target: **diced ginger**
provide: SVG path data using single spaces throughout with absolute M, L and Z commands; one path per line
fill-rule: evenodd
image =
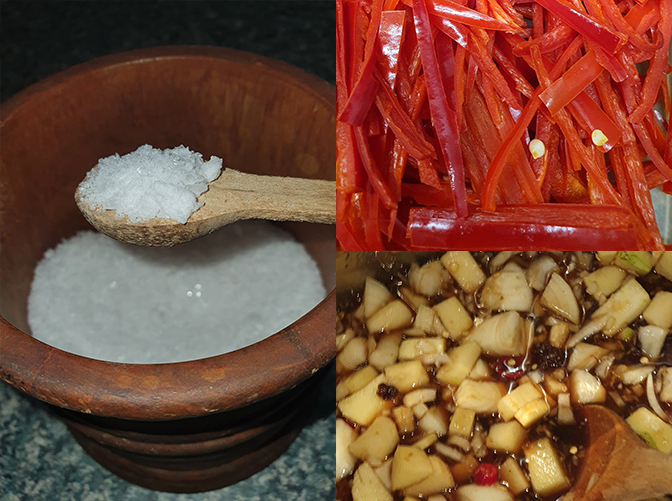
M 484 353 L 493 356 L 504 356 L 525 355 L 527 347 L 527 340 L 523 333 L 523 323 L 520 315 L 516 312 L 506 312 L 488 318 L 479 325 L 473 328 L 466 340 L 478 343 Z
M 471 327 L 473 323 L 471 315 L 462 304 L 457 297 L 454 296 L 434 306 L 433 308 L 449 336 L 452 340 L 456 341 L 462 338 Z
M 411 409 L 412 410 L 414 415 L 417 419 L 421 419 L 426 414 L 429 409 L 428 406 L 421 402 L 413 406 Z
M 526 276 L 524 271 L 503 271 L 491 275 L 486 281 L 481 292 L 481 300 L 485 308 L 494 311 L 512 311 L 527 312 L 532 309 L 533 297 L 533 292 L 527 282 Z
M 472 341 L 463 344 L 451 350 L 448 354 L 448 361 L 440 367 L 436 374 L 436 378 L 440 383 L 448 385 L 458 385 L 465 379 L 472 369 L 479 358 L 481 353 L 481 349 L 478 343 Z
M 668 403 L 672 403 L 672 367 L 667 367 L 659 369 L 659 377 L 663 377 L 662 388 L 659 397 L 661 401 Z
M 455 464 L 450 467 L 451 472 L 455 481 L 459 484 L 466 482 L 472 477 L 479 464 L 478 461 L 473 454 L 467 454 L 460 462 Z
M 529 382 L 520 385 L 512 391 L 500 399 L 497 405 L 497 410 L 504 421 L 509 421 L 514 418 L 515 414 L 522 409 L 528 404 L 534 400 L 543 399 L 543 394 L 535 384 Z
M 472 293 L 478 290 L 485 281 L 486 276 L 469 251 L 448 251 L 441 258 L 441 264 L 446 268 L 453 278 L 464 291 L 468 293 Z
M 346 396 L 355 392 L 364 387 L 378 375 L 378 372 L 375 367 L 368 365 L 363 368 L 351 374 L 337 385 L 337 394 L 339 393 L 338 388 L 342 388 L 340 392 L 344 392 L 340 398 L 337 395 L 337 400 L 339 401 Z
M 466 378 L 460 385 L 457 390 L 454 397 L 456 406 L 472 410 L 477 414 L 491 414 L 497 411 L 497 404 L 506 391 L 504 385 L 500 383 L 481 381 L 473 381 Z
M 643 352 L 651 358 L 655 359 L 660 355 L 668 333 L 669 329 L 660 327 L 653 325 L 641 326 L 638 332 L 638 339 Z
M 605 303 L 593 313 L 591 318 L 594 320 L 602 317 L 606 317 L 605 325 L 602 327 L 602 331 L 605 335 L 612 336 L 636 319 L 646 308 L 651 300 L 648 293 L 639 283 L 635 278 L 630 278 L 624 282 L 620 289 L 613 293 Z
M 392 415 L 396 423 L 399 433 L 404 435 L 413 432 L 415 428 L 415 418 L 413 413 L 411 409 L 406 406 L 403 405 L 392 408 Z
M 435 401 L 437 397 L 437 390 L 434 388 L 422 388 L 411 391 L 404 396 L 403 401 L 404 405 L 408 407 L 412 407 L 420 403 L 424 403 L 431 402 Z
M 607 265 L 611 263 L 614 259 L 616 257 L 617 251 L 598 251 L 597 253 L 597 257 L 600 262 L 604 265 Z
M 664 421 L 648 409 L 644 407 L 640 407 L 629 416 L 626 421 L 639 436 L 650 446 L 667 454 L 672 454 L 672 426 Z
M 469 379 L 477 380 L 477 381 L 490 379 L 490 369 L 488 363 L 483 360 L 479 358 L 474 366 L 468 376 Z
M 570 376 L 569 381 L 570 394 L 572 403 L 580 404 L 601 403 L 606 402 L 606 391 L 601 382 L 597 377 L 590 373 L 582 370 L 574 370 Z
M 385 383 L 385 378 L 384 374 L 380 374 L 365 386 L 338 403 L 338 407 L 344 417 L 353 422 L 363 426 L 369 426 L 377 416 L 394 406 L 393 400 L 385 400 L 378 396 L 378 386 Z
M 516 460 L 509 456 L 499 467 L 500 479 L 508 485 L 509 490 L 515 497 L 530 488 L 530 484 L 526 475 Z
M 434 433 L 430 433 L 425 435 L 421 438 L 412 444 L 413 446 L 418 448 L 422 450 L 426 450 L 438 441 L 438 436 Z
M 644 319 L 650 324 L 667 329 L 672 328 L 672 292 L 664 291 L 658 291 L 642 314 Z
M 388 491 L 392 491 L 391 474 L 392 458 L 388 458 L 381 466 L 374 468 L 374 471 L 380 480 Z
M 572 425 L 576 424 L 576 422 L 571 405 L 570 393 L 562 393 L 558 395 L 558 405 L 557 418 L 558 424 L 563 425 Z
M 422 305 L 418 308 L 413 327 L 421 330 L 427 334 L 442 335 L 444 328 L 440 321 L 437 325 L 437 316 L 435 310 L 427 306 Z
M 556 262 L 550 255 L 542 255 L 534 260 L 527 269 L 526 276 L 527 281 L 532 288 L 538 291 L 540 291 L 544 289 L 546 285 L 548 277 L 550 273 L 560 271 Z
M 408 287 L 399 287 L 399 293 L 402 299 L 409 305 L 417 312 L 420 306 L 428 306 L 429 300 L 425 297 L 415 293 Z
M 596 366 L 602 357 L 608 353 L 608 351 L 602 347 L 587 343 L 579 343 L 574 347 L 568 362 L 567 369 L 570 372 L 576 369 L 581 370 L 590 370 Z
M 399 360 L 413 360 L 428 355 L 445 354 L 445 344 L 446 340 L 443 338 L 427 338 L 416 338 L 406 339 L 402 341 L 399 351 Z
M 475 411 L 461 407 L 457 407 L 452 415 L 449 428 L 449 435 L 453 436 L 454 435 L 469 439 L 471 438 L 476 414 Z
M 401 333 L 389 333 L 382 336 L 378 342 L 375 349 L 370 354 L 368 360 L 370 365 L 372 365 L 381 371 L 392 364 L 396 363 L 398 357 L 399 349 L 402 339 Z
M 368 320 L 384 306 L 393 300 L 394 296 L 390 292 L 384 285 L 371 277 L 367 277 L 366 279 L 363 297 L 364 313 L 364 317 Z
M 568 391 L 566 384 L 560 381 L 554 377 L 549 375 L 546 375 L 542 384 L 547 393 L 553 395 L 557 395 Z
M 620 379 L 623 384 L 630 385 L 637 385 L 643 382 L 654 369 L 654 367 L 646 365 L 628 366 L 620 364 L 613 369 L 613 373 Z
M 569 284 L 557 273 L 553 273 L 550 280 L 541 297 L 540 302 L 542 305 L 554 313 L 574 324 L 578 324 L 580 320 L 580 312 L 577 300 Z
M 570 487 L 571 483 L 565 472 L 563 465 L 550 439 L 543 438 L 534 442 L 527 444 L 524 448 L 524 453 L 527 460 L 532 487 L 535 493 L 541 497 L 556 495 L 566 490 Z
M 402 300 L 393 300 L 382 308 L 370 318 L 366 322 L 367 329 L 371 333 L 396 330 L 411 325 L 413 320 L 413 312 Z
M 448 434 L 448 420 L 442 409 L 438 405 L 430 408 L 426 414 L 417 422 L 420 429 L 427 433 L 433 433 L 438 436 L 442 436 Z
M 569 336 L 569 326 L 566 322 L 561 322 L 552 326 L 549 333 L 549 341 L 551 345 L 557 348 L 564 348 L 566 342 Z
M 659 259 L 654 268 L 657 273 L 662 276 L 666 278 L 667 280 L 672 281 L 672 251 L 665 251 Z
M 336 476 L 337 480 L 349 476 L 352 472 L 357 462 L 356 458 L 350 453 L 349 448 L 350 444 L 357 438 L 357 432 L 342 419 L 338 418 L 336 421 Z
M 346 344 L 337 357 L 337 364 L 351 370 L 355 369 L 366 362 L 368 350 L 367 345 L 367 340 L 362 337 L 354 337 Z
M 433 455 L 428 457 L 432 467 L 430 476 L 418 483 L 404 489 L 404 494 L 414 496 L 420 496 L 425 497 L 445 491 L 454 487 L 455 483 L 449 468 L 439 457 Z
M 338 335 L 337 334 L 336 343 L 337 352 L 340 352 L 354 336 L 354 330 L 350 328 L 344 332 Z
M 486 439 L 486 447 L 499 453 L 510 453 L 514 454 L 520 452 L 527 437 L 527 430 L 517 421 L 510 421 L 505 423 L 496 423 L 491 426 Z
M 392 454 L 399 441 L 399 437 L 396 426 L 393 420 L 384 416 L 380 416 L 350 445 L 349 449 L 351 454 L 355 457 L 369 463 L 375 467 L 381 465 L 388 455 Z
M 513 501 L 513 497 L 507 488 L 500 484 L 496 484 L 489 486 L 480 486 L 476 484 L 468 484 L 459 487 L 456 492 L 456 501 Z
M 528 403 L 522 408 L 517 411 L 514 417 L 520 424 L 526 428 L 528 428 L 533 424 L 542 418 L 550 411 L 549 404 L 543 399 L 537 399 Z
M 584 283 L 586 287 L 586 291 L 601 304 L 614 292 L 619 288 L 628 274 L 623 269 L 616 266 L 605 266 L 598 269 L 584 278 Z
M 396 450 L 394 455 L 392 467 L 392 486 L 394 491 L 404 489 L 420 482 L 429 477 L 433 471 L 433 466 L 426 453 L 421 449 L 411 446 L 399 445 Z
M 393 497 L 376 474 L 371 466 L 367 463 L 362 463 L 355 473 L 352 488 L 352 493 L 353 501 L 393 501 Z
M 446 271 L 438 260 L 432 261 L 420 267 L 416 263 L 412 264 L 408 274 L 409 284 L 413 290 L 419 294 L 426 296 L 433 296 L 438 294 L 441 290 L 445 281 L 450 280 L 445 275 Z
M 411 360 L 390 365 L 385 368 L 385 374 L 388 384 L 395 387 L 400 393 L 405 393 L 411 390 L 425 386 L 429 383 L 429 376 L 425 368 L 419 360 Z

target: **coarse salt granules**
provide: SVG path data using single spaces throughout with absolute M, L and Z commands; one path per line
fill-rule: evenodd
M 95 232 L 81 232 L 48 251 L 36 268 L 28 303 L 28 320 L 34 337 L 48 344 L 79 355 L 108 361 L 132 363 L 168 363 L 202 358 L 236 350 L 264 339 L 297 320 L 320 302 L 327 295 L 318 268 L 303 246 L 288 233 L 271 223 L 262 221 L 243 221 L 225 227 L 206 237 L 171 248 L 150 248 L 127 245 Z
M 208 183 L 218 178 L 222 168 L 222 159 L 213 156 L 207 161 L 203 161 L 201 153 L 193 152 L 183 145 L 173 149 L 160 150 L 146 144 L 131 153 L 121 156 L 117 154 L 99 160 L 98 164 L 88 173 L 78 190 L 82 198 L 91 208 L 114 210 L 117 217 L 127 216 L 130 221 L 135 223 L 155 218 L 169 218 L 184 224 L 192 213 L 204 204 L 196 199 L 208 189 Z

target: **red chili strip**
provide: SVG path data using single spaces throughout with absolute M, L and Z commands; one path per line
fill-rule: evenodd
M 634 232 L 634 217 L 627 208 L 608 205 L 598 206 L 578 204 L 537 204 L 527 205 L 499 206 L 495 213 L 474 208 L 467 219 L 457 219 L 451 210 L 423 207 L 411 208 L 407 232 L 410 241 L 414 249 L 439 250 L 448 248 L 456 250 L 486 250 L 494 248 L 501 250 L 518 250 L 525 248 L 540 250 L 598 250 L 602 249 L 625 250 L 639 248 Z
M 436 158 L 436 154 L 432 145 L 426 141 L 421 130 L 418 130 L 412 119 L 405 112 L 401 107 L 395 95 L 387 85 L 384 85 L 383 77 L 376 71 L 374 77 L 382 83 L 381 90 L 376 97 L 376 102 L 378 109 L 388 126 L 399 140 L 408 153 L 417 159 Z
M 561 19 L 575 30 L 599 45 L 611 55 L 624 43 L 620 37 L 605 26 L 599 23 L 591 17 L 576 10 L 572 7 L 560 0 L 534 0 L 538 3 Z
M 558 111 L 565 107 L 572 101 L 591 83 L 599 76 L 603 69 L 597 62 L 595 51 L 590 51 L 567 70 L 561 77 L 556 80 L 545 90 L 539 94 L 540 99 L 544 102 L 551 115 L 556 115 Z
M 468 7 L 459 4 L 450 0 L 428 0 L 426 7 L 428 13 L 438 17 L 469 26 L 496 31 L 505 31 L 515 33 L 520 32 L 520 28 L 514 25 L 513 26 L 502 22 Z M 406 5 L 415 7 L 413 0 L 403 0 Z
M 394 89 L 398 68 L 401 46 L 404 37 L 405 19 L 406 14 L 405 11 L 398 11 L 383 11 L 381 15 L 381 20 L 379 32 L 379 36 L 381 52 L 380 62 L 384 77 L 390 88 Z
M 464 178 L 464 170 L 455 113 L 449 108 L 439 69 L 437 58 L 433 44 L 430 20 L 425 0 L 413 0 L 413 9 L 416 31 L 421 54 L 427 89 L 427 93 L 433 122 L 437 138 L 443 152 L 448 168 L 448 174 L 457 217 L 462 218 L 467 215 L 466 189 Z
M 377 35 L 381 21 L 382 11 L 382 0 L 373 0 L 371 16 L 366 35 L 366 43 L 364 55 L 364 62 L 358 78 L 352 90 L 348 100 L 341 112 L 339 120 L 355 125 L 361 125 L 363 122 L 374 100 L 379 83 L 373 77 L 373 71 L 375 66 L 374 49 L 377 44 Z
M 622 135 L 621 130 L 584 91 L 569 104 L 568 108 L 573 115 L 578 116 L 590 127 L 587 131 L 590 135 L 596 130 L 601 131 L 607 139 L 607 142 L 599 145 L 601 152 L 607 152 L 617 144 Z

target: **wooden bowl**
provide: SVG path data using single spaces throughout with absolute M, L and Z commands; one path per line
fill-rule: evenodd
M 286 64 L 247 53 L 211 47 L 174 47 L 149 49 L 108 56 L 72 68 L 33 85 L 0 106 L 0 172 L 0 316 L 0 380 L 53 406 L 82 446 L 96 460 L 121 477 L 148 488 L 177 492 L 196 492 L 222 487 L 252 475 L 278 457 L 298 434 L 323 369 L 335 355 L 335 231 L 333 226 L 295 223 L 284 225 L 306 248 L 318 264 L 329 295 L 307 315 L 266 340 L 228 354 L 182 363 L 151 365 L 116 364 L 85 358 L 53 348 L 31 337 L 27 319 L 27 300 L 35 266 L 45 251 L 80 230 L 90 228 L 74 203 L 74 189 L 98 159 L 116 153 L 125 154 L 146 143 L 163 149 L 184 144 L 208 157 L 214 154 L 224 158 L 225 165 L 247 172 L 334 180 L 335 174 L 335 91 L 331 85 Z

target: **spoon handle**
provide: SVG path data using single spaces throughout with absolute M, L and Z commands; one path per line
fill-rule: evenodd
M 229 213 L 234 207 L 239 219 L 263 219 L 279 221 L 300 221 L 329 224 L 334 224 L 336 216 L 336 191 L 335 182 L 322 180 L 257 175 L 244 173 L 230 169 L 225 169 L 217 180 L 211 183 L 204 199 L 211 213 Z

